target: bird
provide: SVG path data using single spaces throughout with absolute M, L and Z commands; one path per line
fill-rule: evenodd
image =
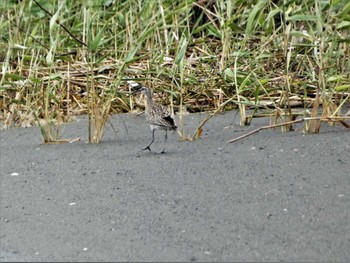
M 165 148 L 167 141 L 167 131 L 176 131 L 177 127 L 174 119 L 172 116 L 168 107 L 158 104 L 153 100 L 153 92 L 151 88 L 146 87 L 139 83 L 136 84 L 138 85 L 133 88 L 137 88 L 134 94 L 140 93 L 144 94 L 146 98 L 145 103 L 145 109 L 146 119 L 150 125 L 152 135 L 150 143 L 144 148 L 141 150 L 147 150 L 151 151 L 151 146 L 154 141 L 155 130 L 165 130 L 165 139 L 163 149 L 160 153 L 165 153 Z

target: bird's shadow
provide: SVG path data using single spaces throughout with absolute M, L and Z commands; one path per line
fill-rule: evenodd
M 136 157 L 153 157 L 157 156 L 159 157 L 166 156 L 170 156 L 176 154 L 176 152 L 174 151 L 159 152 L 153 151 L 143 150 L 141 149 L 140 151 L 136 153 Z

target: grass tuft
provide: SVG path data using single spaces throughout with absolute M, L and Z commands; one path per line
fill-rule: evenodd
M 159 102 L 171 105 L 172 111 L 180 116 L 180 137 L 188 141 L 200 138 L 203 125 L 218 113 L 238 108 L 240 113 L 240 125 L 249 125 L 255 117 L 271 117 L 273 124 L 285 131 L 292 131 L 294 122 L 298 117 L 303 117 L 306 132 L 317 133 L 325 121 L 332 125 L 343 122 L 333 119 L 346 116 L 350 102 L 350 61 L 349 57 L 350 25 L 349 4 L 347 0 L 329 1 L 270 1 L 256 0 L 250 1 L 230 0 L 141 1 L 137 0 L 123 1 L 45 1 L 41 0 L 19 1 L 6 0 L 0 3 L 0 53 L 1 63 L 0 90 L 0 121 L 3 128 L 39 125 L 45 142 L 61 140 L 61 125 L 79 114 L 89 114 L 89 143 L 97 143 L 102 140 L 104 128 L 110 114 L 133 111 L 135 104 L 129 90 L 128 80 L 141 81 L 162 93 L 158 98 Z M 189 112 L 209 112 L 207 116 L 194 132 L 184 130 L 184 115 Z

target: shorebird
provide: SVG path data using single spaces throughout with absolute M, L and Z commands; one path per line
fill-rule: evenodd
M 135 87 L 139 88 L 133 94 L 140 93 L 144 94 L 146 98 L 145 103 L 145 110 L 146 118 L 149 123 L 151 128 L 152 134 L 151 140 L 148 146 L 141 150 L 147 150 L 151 151 L 150 147 L 154 141 L 155 130 L 159 129 L 160 130 L 165 130 L 165 138 L 163 150 L 159 153 L 165 153 L 165 148 L 167 140 L 167 131 L 169 130 L 176 131 L 177 129 L 174 118 L 172 117 L 168 107 L 158 104 L 153 100 L 153 93 L 151 89 L 143 86 L 139 84 Z

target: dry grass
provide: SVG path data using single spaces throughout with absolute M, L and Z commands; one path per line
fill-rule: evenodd
M 282 1 L 215 1 L 139 1 L 133 0 L 122 2 L 94 1 L 90 3 L 81 4 L 70 1 L 24 1 L 17 3 L 8 0 L 1 4 L 0 23 L 2 34 L 0 42 L 0 56 L 2 63 L 0 83 L 1 128 L 22 127 L 39 124 L 45 142 L 63 142 L 61 124 L 70 121 L 78 114 L 89 114 L 89 143 L 99 143 L 103 137 L 103 130 L 110 114 L 133 111 L 135 104 L 126 80 L 132 79 L 154 88 L 159 102 L 172 105 L 172 110 L 180 116 L 180 136 L 184 139 L 194 140 L 200 137 L 203 125 L 219 112 L 239 108 L 242 125 L 248 125 L 257 116 L 271 116 L 274 125 L 282 124 L 282 131 L 292 130 L 292 124 L 300 115 L 303 119 L 306 131 L 314 133 L 320 130 L 321 120 L 334 125 L 334 118 L 344 117 L 350 102 L 350 55 L 349 51 L 350 35 L 350 5 L 347 0 L 333 1 L 289 1 L 287 5 Z M 208 116 L 193 133 L 185 130 L 182 116 L 188 112 L 204 112 L 208 112 Z M 247 115 L 247 109 L 253 110 L 253 114 Z

